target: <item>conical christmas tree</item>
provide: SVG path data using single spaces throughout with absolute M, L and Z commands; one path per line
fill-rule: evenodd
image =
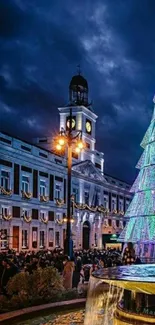
M 134 192 L 134 196 L 126 212 L 125 217 L 129 219 L 124 229 L 119 238 L 120 242 L 131 242 L 135 244 L 136 252 L 139 256 L 144 256 L 155 257 L 155 104 L 154 106 L 154 110 L 151 122 L 141 143 L 141 147 L 145 150 L 144 151 L 136 167 L 136 168 L 141 169 L 130 191 Z M 154 105 L 155 103 L 155 97 L 154 99 Z

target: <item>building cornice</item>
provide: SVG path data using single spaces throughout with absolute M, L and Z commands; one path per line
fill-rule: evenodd
M 90 110 L 84 106 L 69 106 L 65 107 L 62 107 L 58 108 L 59 112 L 61 112 L 61 114 L 63 113 L 67 113 L 71 107 L 72 109 L 72 113 L 75 113 L 73 112 L 77 113 L 82 112 L 86 114 L 84 115 L 86 115 L 93 119 L 93 121 L 97 119 L 98 117 L 97 115 Z

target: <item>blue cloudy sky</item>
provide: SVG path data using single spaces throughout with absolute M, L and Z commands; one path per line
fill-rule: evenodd
M 152 99 L 155 91 L 155 1 L 151 0 L 31 0 L 0 0 L 0 126 L 1 130 L 29 140 L 35 136 L 48 135 L 57 129 L 59 121 L 57 107 L 68 102 L 68 85 L 72 76 L 76 71 L 76 66 L 80 63 L 83 74 L 87 79 L 89 84 L 89 95 L 93 102 L 94 110 L 99 117 L 97 127 L 97 149 L 105 152 L 105 171 L 115 176 L 132 182 L 135 176 L 135 165 L 141 153 L 139 144 L 149 123 L 153 107 Z

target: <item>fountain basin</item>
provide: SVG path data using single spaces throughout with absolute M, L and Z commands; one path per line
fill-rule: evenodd
M 152 316 L 144 315 L 140 314 L 136 314 L 125 311 L 122 309 L 118 307 L 117 307 L 115 312 L 114 319 L 114 325 L 130 325 L 134 324 L 139 325 L 144 325 L 155 324 L 155 318 Z
M 155 265 L 140 265 L 126 266 L 104 269 L 99 270 L 92 275 L 90 279 L 88 295 L 86 306 L 85 325 L 130 325 L 137 324 L 135 325 L 155 324 Z

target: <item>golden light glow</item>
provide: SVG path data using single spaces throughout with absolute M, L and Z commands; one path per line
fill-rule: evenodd
M 78 147 L 76 147 L 75 150 L 76 153 L 80 153 L 80 148 Z
M 62 147 L 59 143 L 56 145 L 56 148 L 59 152 L 62 148 Z
M 84 143 L 82 141 L 78 141 L 77 144 L 77 146 L 80 148 L 78 149 L 83 149 L 84 147 Z
M 59 145 L 63 146 L 65 144 L 65 140 L 64 137 L 61 136 L 58 140 Z
M 71 218 L 70 221 L 72 223 L 74 223 L 74 218 Z
M 66 215 L 63 219 L 64 222 L 67 222 L 67 218 Z

